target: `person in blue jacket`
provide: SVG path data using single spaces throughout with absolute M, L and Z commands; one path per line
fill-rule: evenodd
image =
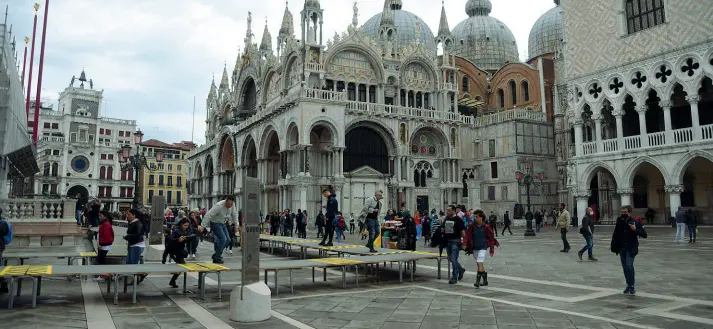
M 332 239 L 333 241 L 334 230 L 336 225 L 335 221 L 337 220 L 336 215 L 338 211 L 338 202 L 335 194 L 328 189 L 324 189 L 322 193 L 327 200 L 326 206 L 325 223 L 325 228 L 324 235 L 322 241 L 318 244 L 321 246 L 333 246 Z

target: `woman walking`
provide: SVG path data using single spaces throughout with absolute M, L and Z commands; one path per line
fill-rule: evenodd
M 176 264 L 185 264 L 185 259 L 188 254 L 186 250 L 186 242 L 193 238 L 195 235 L 189 220 L 185 218 L 180 219 L 177 225 L 176 224 L 167 240 L 169 241 L 168 248 L 170 256 Z M 180 274 L 176 273 L 172 277 L 168 285 L 173 288 L 178 288 L 176 280 Z
M 477 290 L 481 286 L 488 286 L 487 273 L 484 267 L 484 261 L 486 257 L 486 250 L 488 250 L 491 257 L 494 255 L 494 248 L 499 245 L 498 241 L 494 238 L 494 233 L 491 227 L 485 221 L 486 215 L 481 209 L 475 210 L 475 221 L 468 226 L 464 239 L 463 248 L 467 255 L 472 253 L 477 265 L 477 277 L 474 286 Z
M 598 261 L 593 255 L 593 241 L 594 223 L 593 216 L 594 212 L 592 208 L 587 208 L 585 215 L 582 220 L 580 231 L 585 240 L 586 244 L 578 253 L 579 260 L 582 260 L 583 253 L 588 250 L 588 261 Z
M 134 208 L 129 210 L 126 215 L 127 220 L 129 224 L 125 236 L 123 237 L 127 242 L 128 247 L 126 260 L 126 264 L 139 264 L 141 256 L 145 248 L 143 225 L 139 219 L 142 215 L 139 210 Z M 138 282 L 142 282 L 146 276 L 144 275 L 139 277 Z
M 114 231 L 113 231 L 111 215 L 107 211 L 103 211 L 99 213 L 100 224 L 98 230 L 98 243 L 99 249 L 97 255 L 97 263 L 100 265 L 106 265 L 106 256 L 111 249 L 114 241 Z

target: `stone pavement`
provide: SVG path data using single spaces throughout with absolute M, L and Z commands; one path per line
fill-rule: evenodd
M 382 270 L 381 283 L 361 275 L 359 288 L 354 287 L 354 272 L 348 274 L 348 289 L 341 289 L 341 272 L 329 271 L 328 281 L 311 283 L 311 271 L 303 270 L 294 272 L 295 294 L 290 294 L 286 274 L 280 274 L 280 295 L 273 294 L 273 318 L 265 323 L 246 325 L 229 321 L 229 292 L 240 280 L 239 272 L 223 275 L 223 299 L 217 299 L 214 276 L 206 280 L 210 288 L 204 301 L 193 294 L 183 295 L 180 290 L 168 287 L 169 276 L 151 276 L 139 286 L 138 303 L 132 306 L 130 294 L 121 294 L 119 305 L 112 305 L 112 296 L 106 294 L 105 285 L 92 280 L 82 282 L 51 279 L 43 282 L 43 293 L 37 308 L 32 310 L 28 296 L 16 298 L 16 307 L 11 312 L 5 309 L 6 296 L 0 296 L 0 328 L 26 329 L 50 326 L 54 329 L 73 328 L 217 328 L 439 328 L 519 329 L 524 328 L 713 328 L 713 272 L 709 270 L 713 255 L 713 241 L 709 237 L 713 229 L 700 228 L 701 238 L 696 244 L 673 243 L 674 228 L 648 227 L 650 239 L 642 241 L 640 254 L 636 260 L 638 296 L 623 295 L 624 281 L 618 257 L 608 251 L 611 227 L 598 227 L 595 242 L 595 255 L 601 260 L 597 263 L 577 260 L 576 250 L 584 244 L 579 234 L 570 233 L 571 253 L 560 253 L 561 245 L 558 232 L 550 229 L 533 238 L 525 238 L 520 230 L 499 239 L 502 246 L 485 262 L 491 284 L 478 290 L 473 287 L 475 262 L 461 253 L 461 261 L 468 270 L 463 281 L 450 286 L 445 278 L 437 280 L 434 260 L 419 262 L 415 282 L 398 283 L 397 269 Z M 199 248 L 199 261 L 209 261 L 213 246 L 206 243 Z M 261 259 L 287 259 L 281 251 L 273 255 L 263 253 Z M 61 260 L 32 260 L 32 264 L 65 263 Z M 237 252 L 225 258 L 228 263 L 241 262 Z M 188 288 L 195 291 L 197 278 L 189 275 Z M 361 243 L 354 236 L 347 236 L 347 242 Z M 273 290 L 273 274 L 268 283 Z M 420 245 L 419 250 L 433 250 Z M 115 228 L 119 236 L 123 229 Z

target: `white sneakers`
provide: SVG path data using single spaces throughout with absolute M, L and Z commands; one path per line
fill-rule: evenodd
M 233 254 L 233 251 L 229 249 L 228 252 L 229 254 Z
M 194 261 L 196 259 L 196 255 L 194 254 L 192 254 L 191 257 Z

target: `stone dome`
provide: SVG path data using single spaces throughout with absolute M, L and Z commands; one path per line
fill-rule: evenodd
M 560 7 L 556 6 L 541 16 L 535 23 L 530 31 L 528 43 L 528 58 L 531 59 L 550 53 L 554 53 L 560 46 L 563 38 L 563 13 Z
M 515 37 L 509 28 L 502 22 L 495 18 L 488 16 L 493 6 L 489 0 L 469 0 L 466 5 L 467 19 L 456 25 L 452 32 L 455 42 L 454 54 L 473 62 L 479 69 L 495 71 L 499 69 L 508 62 L 519 62 L 519 56 Z
M 418 16 L 410 12 L 398 9 L 393 9 L 392 12 L 394 20 L 394 25 L 397 31 L 397 36 L 398 46 L 401 47 L 408 45 L 412 45 L 423 44 L 429 51 L 436 52 L 437 48 L 434 35 L 428 25 Z M 379 13 L 369 19 L 362 27 L 364 33 L 374 39 L 378 40 L 380 28 L 381 20 L 383 13 Z M 420 40 L 416 41 L 416 24 L 419 21 L 421 25 Z

